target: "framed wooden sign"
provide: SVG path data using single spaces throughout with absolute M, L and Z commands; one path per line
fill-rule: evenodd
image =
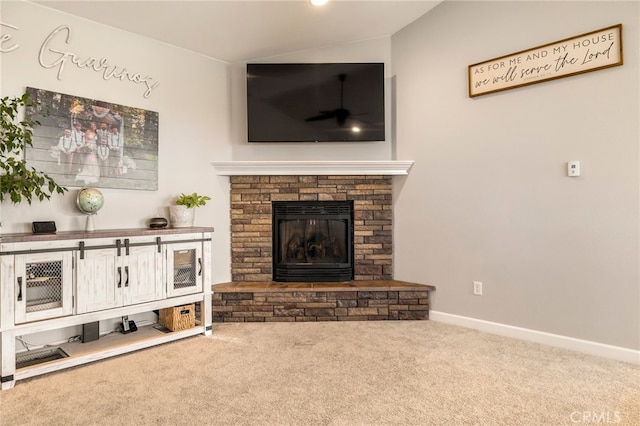
M 523 86 L 611 67 L 623 65 L 622 34 L 622 24 L 616 25 L 526 50 L 503 56 L 468 66 L 469 97 L 473 97 Z

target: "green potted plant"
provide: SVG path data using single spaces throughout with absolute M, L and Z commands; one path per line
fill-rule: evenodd
M 24 107 L 35 107 L 36 103 L 29 98 L 30 94 L 26 93 L 20 97 L 4 97 L 0 99 L 0 113 L 2 117 L 0 124 L 0 202 L 9 199 L 14 205 L 25 201 L 30 204 L 34 198 L 42 201 L 51 197 L 53 193 L 63 194 L 68 189 L 57 184 L 52 177 L 31 167 L 27 167 L 24 157 L 25 148 L 32 146 L 33 128 L 41 123 L 33 118 L 24 118 L 21 122 L 17 119 L 19 110 Z
M 208 201 L 212 199 L 208 196 L 196 194 L 195 192 L 191 194 L 186 194 L 182 193 L 177 199 L 174 206 L 170 206 L 170 218 L 171 226 L 176 228 L 181 227 L 189 227 L 193 225 L 195 214 L 195 208 L 206 205 L 207 200 Z
M 208 196 L 200 195 L 194 192 L 194 193 L 187 195 L 183 193 L 180 195 L 176 201 L 176 205 L 182 205 L 188 208 L 193 208 L 202 206 L 206 205 L 207 200 L 208 201 L 212 199 Z

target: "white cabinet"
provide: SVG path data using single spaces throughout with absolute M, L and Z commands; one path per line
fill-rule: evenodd
M 77 266 L 76 290 L 77 304 L 76 313 L 79 314 L 157 300 L 163 297 L 161 281 L 162 273 L 161 251 L 158 242 L 151 239 L 132 239 L 126 238 L 113 241 L 103 241 L 87 242 L 76 252 Z
M 198 334 L 212 334 L 211 289 L 211 242 L 212 228 L 155 229 L 143 229 L 94 231 L 90 232 L 62 232 L 50 235 L 12 234 L 0 236 L 0 384 L 2 389 L 9 389 L 19 380 L 144 348 Z M 109 325 L 125 316 L 140 314 L 148 315 L 161 309 L 193 303 L 197 305 L 196 327 L 168 333 L 151 325 L 139 327 L 137 332 L 125 334 L 112 333 L 109 338 L 86 343 L 75 342 L 69 343 L 52 342 L 50 346 L 68 355 L 54 360 L 47 359 L 34 364 L 20 362 L 15 342 L 19 338 L 27 339 L 30 334 L 69 328 L 73 330 L 84 324 L 103 321 Z

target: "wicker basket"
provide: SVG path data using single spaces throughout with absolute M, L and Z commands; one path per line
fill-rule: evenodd
M 195 327 L 195 304 L 190 304 L 162 309 L 161 308 L 159 318 L 159 323 L 166 328 L 172 331 L 177 331 L 189 329 Z

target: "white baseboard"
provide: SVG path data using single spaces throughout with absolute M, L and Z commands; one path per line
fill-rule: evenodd
M 429 315 L 430 320 L 456 325 L 494 334 L 552 346 L 588 354 L 616 360 L 640 365 L 640 351 L 636 350 L 589 341 L 518 327 L 462 316 L 430 310 Z

